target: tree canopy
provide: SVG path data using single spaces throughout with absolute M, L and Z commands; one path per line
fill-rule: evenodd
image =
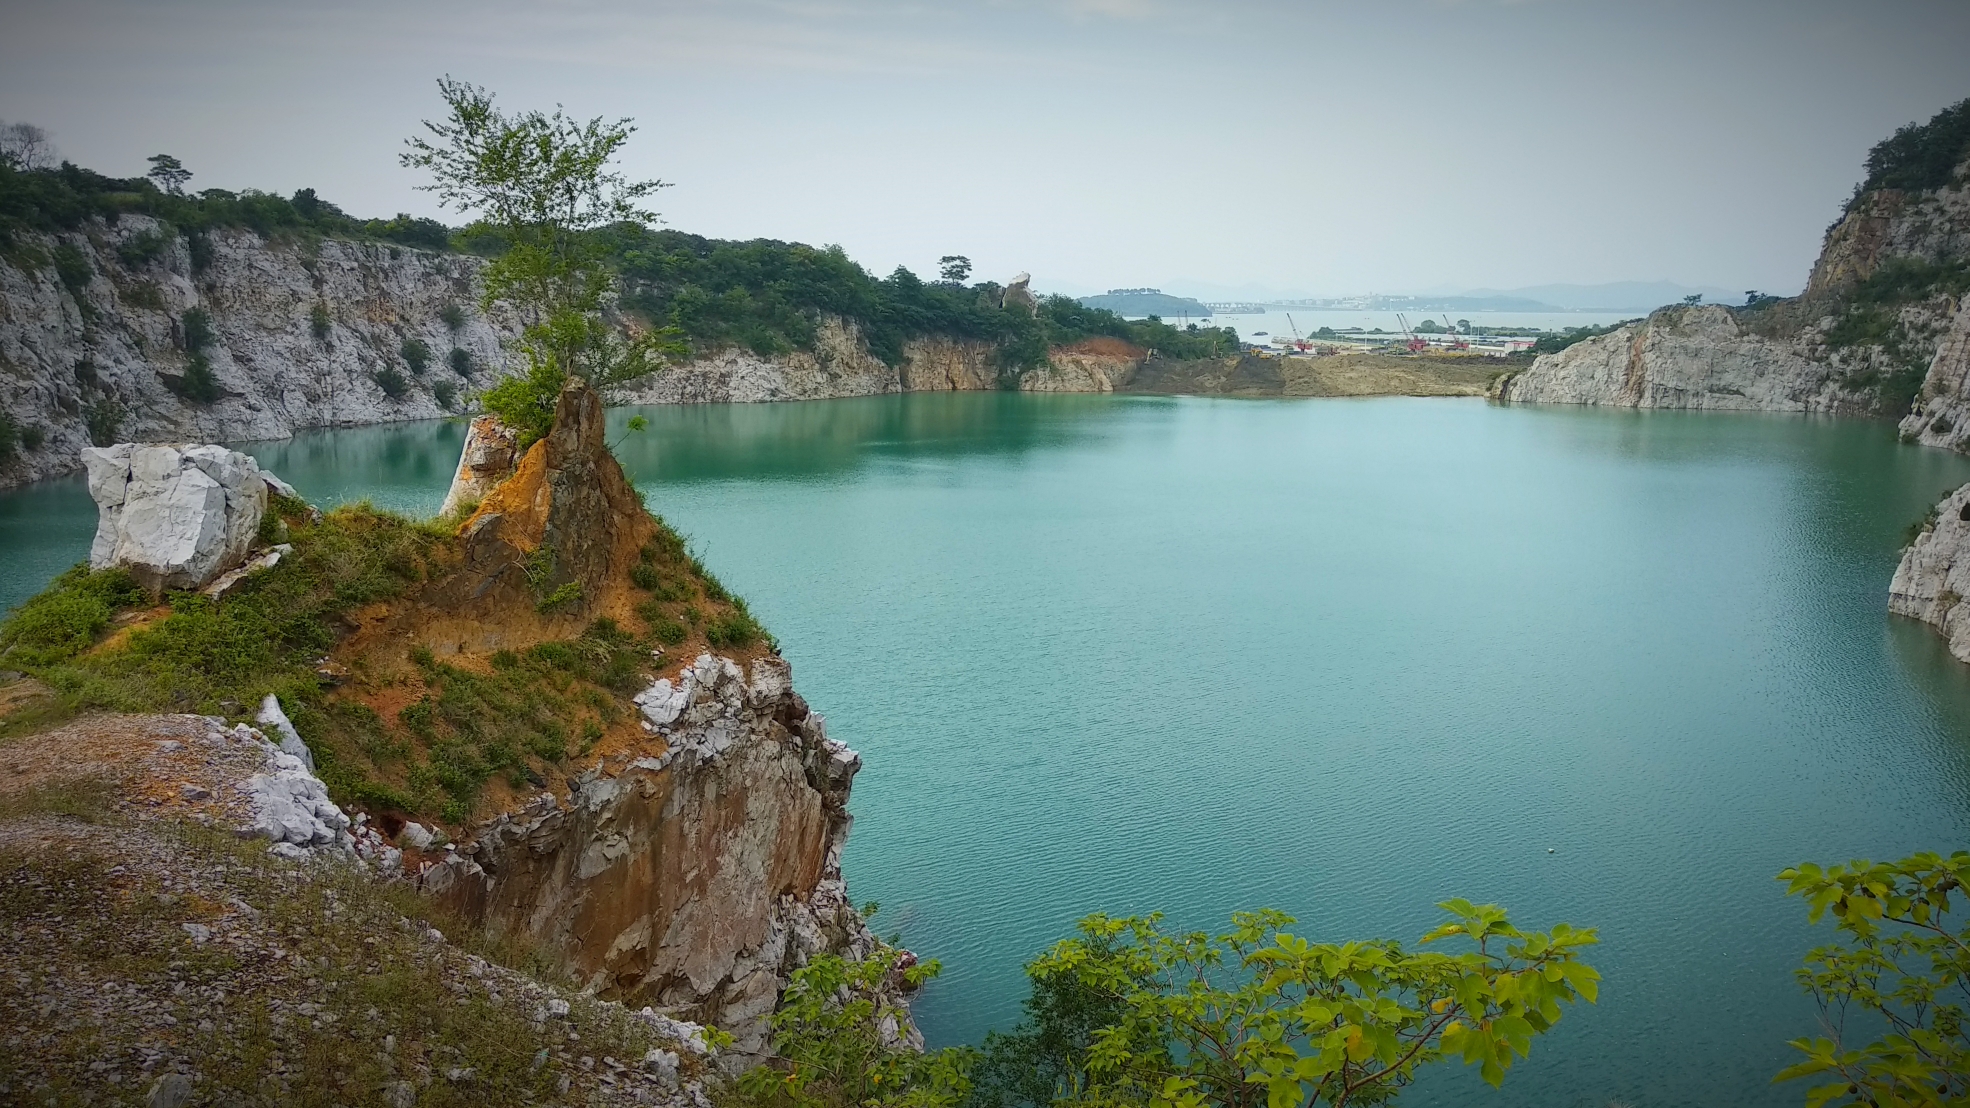
M 626 328 L 606 313 L 614 283 L 606 242 L 594 232 L 610 227 L 639 228 L 657 217 L 640 204 L 664 185 L 659 181 L 630 179 L 612 164 L 635 129 L 630 119 L 577 121 L 561 111 L 505 113 L 495 106 L 492 92 L 446 76 L 437 83 L 449 113 L 445 120 L 424 122 L 429 135 L 408 138 L 401 164 L 430 172 L 432 180 L 421 188 L 434 192 L 446 206 L 474 216 L 498 236 L 503 248 L 484 268 L 483 307 L 503 300 L 519 310 L 525 323 L 517 345 L 527 359 L 527 373 L 503 381 L 485 393 L 481 402 L 519 432 L 522 446 L 547 432 L 562 384 L 577 374 L 602 390 L 649 374 L 676 348 L 670 331 Z

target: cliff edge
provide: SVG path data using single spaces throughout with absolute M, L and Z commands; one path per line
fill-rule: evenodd
M 724 1029 L 732 1037 L 718 1065 L 742 1068 L 768 1053 L 768 1020 L 792 971 L 820 952 L 865 956 L 878 948 L 843 884 L 840 861 L 852 822 L 846 806 L 860 761 L 794 691 L 791 668 L 750 614 L 645 507 L 606 445 L 600 396 L 577 380 L 559 395 L 554 423 L 461 520 L 414 523 L 357 506 L 317 513 L 264 474 L 266 510 L 240 544 L 285 555 L 246 561 L 221 591 L 156 593 L 121 563 L 71 570 L 0 629 L 0 752 L 59 746 L 64 727 L 100 727 L 133 743 L 187 711 L 225 733 L 236 721 L 294 783 L 270 824 L 279 845 L 359 856 L 410 881 L 444 916 L 490 945 L 528 951 L 529 963 L 601 1000 Z M 894 1029 L 897 1042 L 917 1041 L 904 1016 Z M 214 519 L 230 501 L 207 496 Z
M 1969 439 L 1970 318 L 1966 318 L 1965 296 L 1970 284 L 1970 100 L 1876 148 L 1869 158 L 1869 178 L 1827 233 L 1802 295 L 1790 298 L 1751 295 L 1741 307 L 1675 305 L 1657 310 L 1646 319 L 1537 358 L 1527 370 L 1501 379 L 1491 394 L 1501 401 L 1661 408 L 1870 413 L 1896 417 L 1910 440 L 1961 450 Z M 1900 162 L 1919 152 L 1920 172 Z

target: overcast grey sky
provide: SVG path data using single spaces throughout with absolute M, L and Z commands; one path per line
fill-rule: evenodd
M 1398 0 L 1284 3 L 1165 0 L 797 0 L 691 4 L 618 0 L 372 0 L 308 4 L 220 0 L 0 0 L 0 117 L 47 126 L 64 156 L 107 173 L 138 175 L 149 153 L 172 152 L 196 172 L 192 187 L 315 189 L 357 215 L 441 214 L 395 157 L 403 138 L 440 107 L 432 80 L 444 72 L 492 87 L 504 105 L 636 117 L 628 168 L 674 182 L 657 204 L 671 227 L 713 236 L 837 242 L 877 274 L 900 263 L 927 274 L 945 252 L 971 255 L 983 277 L 1030 270 L 1038 287 L 1080 292 L 1137 284 L 1221 295 L 1238 286 L 1315 294 L 1644 279 L 1796 292 L 1871 143 L 1970 94 L 1970 3 L 1965 0 Z

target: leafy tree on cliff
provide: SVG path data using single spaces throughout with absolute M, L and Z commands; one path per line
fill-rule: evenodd
M 147 159 L 152 166 L 147 175 L 163 193 L 174 196 L 182 195 L 184 184 L 194 175 L 185 168 L 179 159 L 171 155 L 159 154 Z
M 1970 876 L 1970 853 L 1959 851 L 1947 857 L 1925 852 L 1889 864 L 1860 861 L 1826 867 L 1807 863 L 1780 873 L 1790 895 L 1804 897 L 1813 923 L 1830 912 L 1844 941 L 1812 950 L 1798 974 L 1801 985 L 1818 1001 L 1827 1035 L 1792 1041 L 1805 1059 L 1778 1074 L 1778 1080 L 1823 1079 L 1806 1094 L 1807 1107 L 1865 1105 L 1885 1107 L 1958 1105 L 1970 1102 L 1970 1038 L 1965 1025 L 1966 1006 L 1970 1006 L 1970 923 L 1950 916 L 1965 904 L 1964 880 Z M 1849 1046 L 1846 1035 L 1849 1018 L 1857 1016 L 1869 1035 L 1886 1032 L 1865 1045 Z
M 424 122 L 430 136 L 409 138 L 401 164 L 430 172 L 434 180 L 424 187 L 448 206 L 475 215 L 507 248 L 485 268 L 484 308 L 502 300 L 518 308 L 526 324 L 518 343 L 529 364 L 526 373 L 498 384 L 481 398 L 485 406 L 519 431 L 522 446 L 548 431 L 560 386 L 572 375 L 581 375 L 601 389 L 652 373 L 674 347 L 666 330 L 626 335 L 604 316 L 612 281 L 606 248 L 596 231 L 618 225 L 644 226 L 656 216 L 640 205 L 665 184 L 655 180 L 632 180 L 611 164 L 635 129 L 630 119 L 577 121 L 561 111 L 504 114 L 486 89 L 447 77 L 437 82 L 450 115 L 442 122 Z

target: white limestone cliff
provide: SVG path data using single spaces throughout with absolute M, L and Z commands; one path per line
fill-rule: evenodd
M 1790 411 L 1837 411 L 1861 408 L 1862 402 L 1842 387 L 1832 366 L 1803 357 L 1792 344 L 1748 331 L 1730 310 L 1716 306 L 1678 306 L 1660 309 L 1643 320 L 1539 358 L 1524 372 L 1502 378 L 1493 395 L 1503 401 L 1651 408 Z
M 22 247 L 0 259 L 0 409 L 19 427 L 39 428 L 44 441 L 0 464 L 0 488 L 74 470 L 77 453 L 92 442 L 229 441 L 286 438 L 299 429 L 434 418 L 449 413 L 439 398 L 448 386 L 461 395 L 506 371 L 500 341 L 514 332 L 508 321 L 477 312 L 479 259 L 388 245 L 325 239 L 267 240 L 247 230 L 213 229 L 209 263 L 194 271 L 187 239 L 175 237 L 153 261 L 127 262 L 119 249 L 162 228 L 155 219 L 133 215 L 60 235 L 21 235 Z M 207 313 L 213 336 L 203 351 L 221 393 L 208 404 L 186 400 L 173 391 L 189 364 L 183 318 L 192 307 Z M 434 354 L 421 376 L 406 364 L 400 352 L 410 338 L 423 342 Z M 63 251 L 82 262 L 87 278 L 70 287 L 51 259 Z M 375 378 L 387 368 L 402 373 L 409 390 L 393 400 Z M 463 379 L 448 364 L 452 348 L 464 349 L 475 371 Z M 456 332 L 443 321 L 447 304 L 466 313 Z
M 1944 636 L 1954 657 L 1970 663 L 1970 606 L 1963 602 L 1970 593 L 1970 485 L 1964 485 L 1938 503 L 1934 520 L 1904 552 L 1890 585 L 1889 611 L 1931 624 Z

